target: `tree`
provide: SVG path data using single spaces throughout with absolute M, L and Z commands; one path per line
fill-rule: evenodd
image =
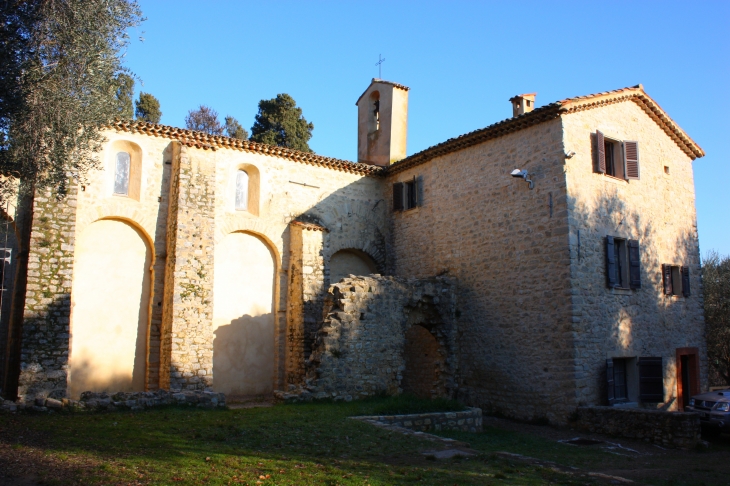
M 133 102 L 134 78 L 126 73 L 119 73 L 116 78 L 117 84 L 116 96 L 118 116 L 123 119 L 129 120 L 133 119 Z
M 18 200 L 15 223 L 19 247 L 7 340 L 8 345 L 4 370 L 3 392 L 7 398 L 14 399 L 17 393 L 30 238 L 32 227 L 34 198 L 37 190 L 50 190 L 59 198 L 65 197 L 71 184 L 85 181 L 87 172 L 99 166 L 98 154 L 104 141 L 101 129 L 119 115 L 120 74 L 128 74 L 120 60 L 120 53 L 128 44 L 127 29 L 141 22 L 141 12 L 135 0 L 27 0 L 0 2 L 0 148 L 0 197 L 3 201 Z
M 276 98 L 259 102 L 259 111 L 255 118 L 255 122 L 251 130 L 251 140 L 257 142 L 299 150 L 305 152 L 313 152 L 307 143 L 311 139 L 314 126 L 303 117 L 301 108 L 297 107 L 294 99 L 289 94 L 278 94 Z
M 727 385 L 730 385 L 730 256 L 721 256 L 712 250 L 706 257 L 702 267 L 702 278 L 704 294 L 704 302 L 708 356 L 710 363 Z
M 200 105 L 197 110 L 190 110 L 185 119 L 186 129 L 204 132 L 213 135 L 222 135 L 224 128 L 220 123 L 218 119 L 218 113 L 214 110 L 204 105 Z
M 160 108 L 160 103 L 158 99 L 151 94 L 142 92 L 140 92 L 139 98 L 135 103 L 135 115 L 138 120 L 143 120 L 150 123 L 159 123 L 162 115 Z
M 249 136 L 248 132 L 242 126 L 234 117 L 230 116 L 225 116 L 225 131 L 228 137 L 239 139 L 242 140 L 247 140 Z

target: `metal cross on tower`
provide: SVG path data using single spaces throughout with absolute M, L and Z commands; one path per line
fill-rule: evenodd
M 382 63 L 386 60 L 380 57 L 382 56 L 379 53 L 379 61 L 374 65 L 378 66 L 379 70 L 379 79 L 382 79 Z

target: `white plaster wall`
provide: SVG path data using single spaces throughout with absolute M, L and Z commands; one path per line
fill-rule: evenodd
M 75 399 L 84 391 L 144 391 L 149 309 L 151 250 L 138 230 L 125 222 L 113 220 L 100 220 L 88 226 L 77 241 L 74 266 L 71 319 L 71 351 L 69 361 L 69 395 Z
M 253 235 L 241 232 L 229 234 L 217 244 L 215 250 L 214 297 L 213 385 L 215 390 L 231 395 L 258 395 L 272 392 L 274 375 L 274 320 L 273 309 L 274 275 L 275 266 L 273 256 L 263 241 Z

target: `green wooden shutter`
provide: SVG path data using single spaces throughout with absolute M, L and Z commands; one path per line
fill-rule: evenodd
M 651 357 L 645 358 L 643 357 L 638 359 L 639 377 L 639 399 L 643 402 L 659 403 L 664 401 L 663 374 L 663 366 L 661 357 Z
M 624 162 L 626 179 L 631 180 L 639 180 L 640 171 L 639 168 L 639 155 L 638 142 L 634 141 L 623 141 L 624 151 Z
M 613 363 L 613 359 L 606 359 L 606 376 L 607 392 L 608 404 L 612 406 L 615 402 L 614 374 Z
M 664 295 L 673 295 L 672 278 L 671 265 L 667 264 L 662 264 L 662 275 L 664 290 Z
M 617 286 L 618 282 L 617 275 L 617 263 L 615 259 L 615 244 L 613 236 L 606 236 L 606 265 L 607 285 L 609 288 L 613 288 Z
M 403 183 L 398 182 L 393 184 L 393 211 L 403 211 Z
M 606 162 L 605 145 L 605 141 L 603 133 L 597 130 L 596 132 L 597 148 L 597 158 L 596 171 L 605 174 L 606 172 Z
M 640 252 L 638 240 L 628 240 L 629 266 L 629 271 L 630 289 L 641 289 L 641 277 L 640 256 Z
M 690 289 L 690 278 L 689 267 L 685 266 L 681 266 L 682 286 L 683 297 L 690 297 L 691 294 Z

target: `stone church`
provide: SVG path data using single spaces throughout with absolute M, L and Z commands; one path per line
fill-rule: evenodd
M 511 98 L 512 117 L 406 157 L 408 87 L 375 78 L 358 100 L 358 162 L 353 162 L 166 126 L 125 120 L 107 128 L 100 168 L 59 203 L 51 194 L 36 195 L 26 286 L 13 289 L 14 258 L 18 252 L 8 214 L 3 287 L 1 346 L 5 396 L 75 398 L 83 391 L 214 390 L 233 396 L 325 397 L 348 400 L 384 392 L 453 397 L 486 410 L 520 418 L 563 422 L 580 404 L 682 409 L 691 394 L 707 387 L 707 370 L 692 162 L 705 153 L 640 86 L 562 100 L 535 108 L 535 93 Z M 23 329 L 7 327 L 11 292 L 25 292 Z

